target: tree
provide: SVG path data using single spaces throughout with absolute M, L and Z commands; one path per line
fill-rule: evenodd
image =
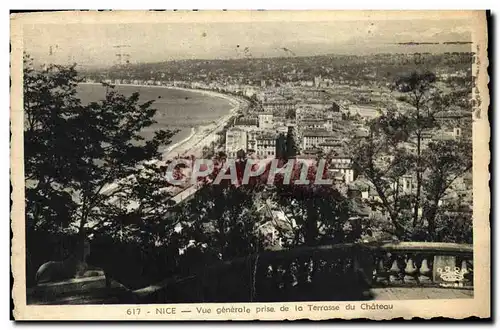
M 461 177 L 472 169 L 472 145 L 470 141 L 464 140 L 450 140 L 430 143 L 428 147 L 423 153 L 424 165 L 426 168 L 426 180 L 423 181 L 423 190 L 427 193 L 423 202 L 423 219 L 427 222 L 429 235 L 431 239 L 436 238 L 438 226 L 436 219 L 446 213 L 446 207 L 440 207 L 439 203 L 448 191 L 451 185 L 455 182 L 457 178 Z M 453 210 L 453 215 L 463 218 L 465 212 L 457 212 L 461 205 L 457 205 Z M 470 216 L 470 222 L 472 219 L 469 210 L 464 211 Z M 451 218 L 450 212 L 445 217 Z
M 202 155 L 204 159 L 208 159 L 213 157 L 214 156 L 215 142 L 212 142 L 210 146 L 204 146 L 202 150 Z
M 73 201 L 71 191 L 60 189 L 60 185 L 67 186 L 71 181 L 75 169 L 69 161 L 72 149 L 72 143 L 68 143 L 73 137 L 71 132 L 68 128 L 81 107 L 76 97 L 75 87 L 78 82 L 76 70 L 72 67 L 50 66 L 42 73 L 35 71 L 32 66 L 32 60 L 28 57 L 24 57 L 24 106 L 25 122 L 24 137 L 27 232 L 38 229 L 51 230 L 60 230 L 68 226 L 72 214 L 77 207 L 77 203 Z
M 418 214 L 421 202 L 422 176 L 423 171 L 421 155 L 422 143 L 422 135 L 425 130 L 435 127 L 434 119 L 431 112 L 430 102 L 431 92 L 436 78 L 434 74 L 430 72 L 419 73 L 414 71 L 410 75 L 401 77 L 395 81 L 395 85 L 396 89 L 407 96 L 407 102 L 415 109 L 409 113 L 409 125 L 413 125 L 413 131 L 416 141 L 416 180 L 417 186 L 414 206 L 413 225 L 417 226 Z
M 288 129 L 286 137 L 286 159 L 295 158 L 297 155 L 299 151 L 297 145 L 297 139 L 294 132 L 294 128 L 290 126 Z
M 252 94 L 251 97 L 248 98 L 250 102 L 251 107 L 255 107 L 259 106 L 259 101 L 256 94 Z
M 278 159 L 286 159 L 287 157 L 287 138 L 286 138 L 284 133 L 279 133 L 279 134 L 276 140 L 276 152 L 275 152 L 277 160 Z
M 191 242 L 198 250 L 203 251 L 209 255 L 216 255 L 219 260 L 227 260 L 237 257 L 245 256 L 260 250 L 258 236 L 255 230 L 259 219 L 256 202 L 260 185 L 245 185 L 237 186 L 229 180 L 224 180 L 219 184 L 205 184 L 196 193 L 193 199 L 187 203 L 179 214 L 183 228 L 183 234 L 187 236 L 186 240 Z M 217 170 L 211 177 L 217 177 Z
M 288 109 L 285 116 L 287 120 L 288 119 L 292 119 L 295 120 L 296 118 L 296 110 L 294 109 Z
M 404 139 L 406 135 L 403 130 L 399 130 L 402 126 L 397 119 L 393 117 L 394 113 L 389 113 L 386 118 L 382 117 L 372 123 L 370 130 L 370 136 L 365 140 L 355 140 L 349 149 L 353 151 L 353 162 L 358 172 L 366 177 L 376 191 L 379 199 L 371 202 L 372 207 L 384 210 L 392 223 L 394 231 L 393 234 L 399 237 L 405 237 L 405 230 L 402 223 L 403 218 L 401 212 L 404 204 L 403 201 L 406 197 L 400 193 L 400 189 L 399 178 L 408 173 L 411 164 L 403 147 L 398 145 L 400 139 Z M 384 130 L 391 133 L 387 137 L 382 126 L 389 123 L 393 123 Z
M 353 152 L 353 160 L 358 172 L 365 177 L 376 192 L 378 197 L 370 201 L 372 208 L 381 211 L 390 221 L 392 228 L 384 228 L 400 239 L 411 239 L 417 237 L 427 239 L 436 239 L 436 214 L 439 214 L 439 202 L 454 181 L 468 171 L 471 162 L 470 141 L 449 141 L 424 144 L 424 137 L 434 135 L 439 126 L 434 119 L 434 113 L 441 110 L 443 105 L 438 94 L 433 91 L 434 75 L 430 73 L 413 73 L 397 80 L 395 85 L 412 107 L 406 111 L 401 111 L 391 108 L 369 123 L 369 136 L 365 139 L 354 139 L 349 149 Z
M 218 184 L 209 183 L 218 175 L 219 166 L 215 170 L 210 179 L 182 209 L 178 216 L 183 227 L 182 232 L 186 240 L 191 242 L 191 252 L 199 252 L 198 265 L 207 263 L 205 256 L 210 258 L 216 255 L 218 260 L 226 260 L 251 254 L 262 249 L 265 239 L 258 230 L 259 226 L 269 223 L 279 234 L 286 247 L 327 244 L 355 241 L 362 233 L 344 229 L 354 214 L 350 200 L 333 185 L 318 185 L 314 183 L 316 176 L 316 167 L 308 168 L 307 177 L 311 184 L 303 185 L 283 184 L 283 175 L 277 173 L 272 184 L 267 184 L 270 167 L 269 163 L 263 173 L 245 185 L 225 180 Z M 241 160 L 235 163 L 238 182 L 242 179 L 243 170 L 246 166 L 246 160 Z M 301 174 L 301 166 L 296 164 L 292 172 L 292 181 L 298 180 Z M 285 219 L 276 218 L 276 214 L 269 209 L 271 207 L 282 213 Z M 324 169 L 323 178 L 325 178 L 328 169 Z M 283 166 L 283 159 L 279 166 Z
M 106 85 L 105 99 L 85 105 L 77 98 L 76 87 L 80 81 L 74 66 L 70 67 L 51 65 L 41 70 L 35 69 L 29 57 L 24 58 L 24 108 L 26 121 L 25 130 L 26 192 L 27 219 L 31 229 L 54 230 L 54 224 L 62 224 L 67 230 L 79 232 L 79 241 L 77 255 L 81 256 L 84 240 L 95 230 L 112 227 L 109 222 L 125 221 L 128 217 L 143 220 L 150 216 L 159 218 L 165 214 L 165 207 L 169 198 L 168 190 L 158 193 L 157 188 L 166 187 L 159 168 L 144 163 L 160 156 L 159 147 L 170 143 L 170 139 L 175 132 L 169 131 L 157 131 L 153 139 L 147 141 L 140 135 L 143 129 L 153 124 L 156 110 L 151 107 L 153 101 L 141 103 L 137 92 L 127 98 L 117 93 L 112 86 Z M 119 197 L 137 205 L 119 205 Z
M 275 226 L 282 240 L 287 247 L 306 245 L 312 246 L 316 245 L 337 243 L 356 240 L 345 228 L 354 212 L 351 204 L 344 193 L 339 190 L 334 184 L 321 184 L 315 180 L 331 178 L 328 171 L 328 160 L 321 173 L 317 172 L 321 169 L 313 165 L 306 167 L 305 179 L 309 180 L 307 184 L 296 184 L 297 180 L 304 178 L 303 171 L 305 164 L 294 162 L 289 183 L 284 183 L 282 174 L 277 174 L 273 185 L 268 187 L 269 199 L 282 214 L 283 219 L 272 219 L 282 224 Z
M 319 187 L 309 186 L 279 185 L 276 189 L 274 196 L 275 201 L 283 213 L 285 218 L 288 223 L 284 230 L 279 230 L 282 239 L 288 247 L 307 245 L 311 246 L 325 244 L 332 244 L 346 242 L 349 238 L 349 234 L 343 228 L 348 222 L 352 214 L 348 198 L 332 186 Z
M 331 111 L 336 112 L 340 112 L 340 106 L 335 102 L 333 102 L 331 108 L 330 107 Z

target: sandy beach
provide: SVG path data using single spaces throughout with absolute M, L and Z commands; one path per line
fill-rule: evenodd
M 163 154 L 163 159 L 166 160 L 178 156 L 188 156 L 192 155 L 196 157 L 201 157 L 203 147 L 208 146 L 217 140 L 217 132 L 221 131 L 224 126 L 231 118 L 246 102 L 245 100 L 235 97 L 211 91 L 195 89 L 190 89 L 177 87 L 163 86 L 158 87 L 162 87 L 200 93 L 212 97 L 217 97 L 226 99 L 233 106 L 229 114 L 222 117 L 213 124 L 205 125 L 193 128 L 191 134 L 185 139 L 168 147 Z

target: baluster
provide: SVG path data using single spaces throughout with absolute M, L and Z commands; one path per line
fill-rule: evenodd
M 257 276 L 255 284 L 256 288 L 255 296 L 255 300 L 265 300 L 270 293 L 274 289 L 273 276 L 274 270 L 272 264 L 268 264 L 266 263 L 259 267 L 256 276 Z
M 387 270 L 386 269 L 384 262 L 384 258 L 381 256 L 378 261 L 375 273 L 375 282 L 377 283 L 386 285 L 389 284 L 389 274 Z
M 292 286 L 293 281 L 292 268 L 292 264 L 290 263 L 286 263 L 288 264 L 284 267 L 283 280 L 283 287 L 285 291 L 285 294 L 289 291 Z
M 418 281 L 423 284 L 432 282 L 431 276 L 432 272 L 432 270 L 429 266 L 429 264 L 428 257 L 424 256 L 422 260 L 421 265 L 419 271 Z
M 309 270 L 309 265 L 308 261 L 304 258 L 299 258 L 296 267 L 296 281 L 298 281 L 298 285 L 302 285 L 308 282 Z
M 406 266 L 404 270 L 404 282 L 407 283 L 417 284 L 417 280 L 416 278 L 418 269 L 417 269 L 412 257 L 408 256 L 406 263 Z
M 464 277 L 464 279 L 462 285 L 466 284 L 471 285 L 472 285 L 472 273 L 469 269 L 466 259 L 463 259 L 461 265 L 461 270 L 460 270 Z
M 319 290 L 316 292 L 322 292 L 323 289 L 324 291 L 324 283 L 328 283 L 330 279 L 328 271 L 328 265 L 326 261 L 322 259 L 320 259 L 315 263 L 316 265 L 316 269 L 312 280 L 313 285 L 315 289 L 313 290 Z
M 273 287 L 277 290 L 278 290 L 282 289 L 284 285 L 283 279 L 283 275 L 282 266 L 280 265 L 278 265 L 272 268 L 274 268 L 273 284 Z
M 306 260 L 304 263 L 304 267 L 306 270 L 305 282 L 311 282 L 312 277 L 313 273 L 314 266 L 313 265 L 313 259 L 312 257 L 307 259 Z
M 389 279 L 390 283 L 393 284 L 399 284 L 402 282 L 401 273 L 401 269 L 398 264 L 398 256 L 394 256 L 394 261 L 393 259 L 392 265 L 389 271 L 390 274 Z
M 293 287 L 297 284 L 295 284 L 297 276 L 296 271 L 296 266 L 295 261 L 292 261 L 289 266 L 288 269 L 290 281 L 290 287 Z
M 266 269 L 266 272 L 265 277 L 268 278 L 272 278 L 274 270 L 273 267 L 274 269 L 273 265 L 269 264 Z
M 469 272 L 468 277 L 467 275 L 467 280 L 468 280 L 470 285 L 473 285 L 474 270 L 473 265 L 473 260 L 467 260 L 467 264 Z
M 461 271 L 463 275 L 464 273 L 464 275 L 469 273 L 467 265 L 467 261 L 465 260 L 466 259 L 462 260 L 461 267 Z

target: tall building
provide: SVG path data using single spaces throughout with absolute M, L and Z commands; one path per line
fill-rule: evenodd
M 243 129 L 236 127 L 232 127 L 226 131 L 226 146 L 225 150 L 228 157 L 232 158 L 236 158 L 238 150 L 247 150 L 247 132 Z
M 259 134 L 259 130 L 258 129 L 255 129 L 251 130 L 247 130 L 247 152 L 252 153 L 256 153 L 257 145 L 257 135 Z
M 256 146 L 255 150 L 258 157 L 265 157 L 267 158 L 276 156 L 276 147 L 277 137 L 274 132 L 266 131 L 262 131 L 264 132 L 259 132 L 256 136 L 256 142 L 255 146 Z

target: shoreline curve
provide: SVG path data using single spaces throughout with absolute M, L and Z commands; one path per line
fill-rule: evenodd
M 229 113 L 216 120 L 215 128 L 206 134 L 199 134 L 206 128 L 211 126 L 209 125 L 191 126 L 191 132 L 189 136 L 171 145 L 166 146 L 162 153 L 164 159 L 172 158 L 175 154 L 179 155 L 189 153 L 195 153 L 195 148 L 199 148 L 199 144 L 205 139 L 206 139 L 219 128 L 228 122 L 231 117 L 239 111 L 243 103 L 247 103 L 245 100 L 237 97 L 209 90 L 184 88 L 175 86 L 155 85 L 127 84 L 110 84 L 116 86 L 141 87 L 148 88 L 159 88 L 177 90 L 202 94 L 211 97 L 215 97 L 222 98 L 229 102 L 232 107 L 229 111 Z M 82 82 L 81 85 L 102 85 L 102 83 L 92 82 L 93 83 L 86 82 Z M 194 140 L 198 137 L 197 141 Z

